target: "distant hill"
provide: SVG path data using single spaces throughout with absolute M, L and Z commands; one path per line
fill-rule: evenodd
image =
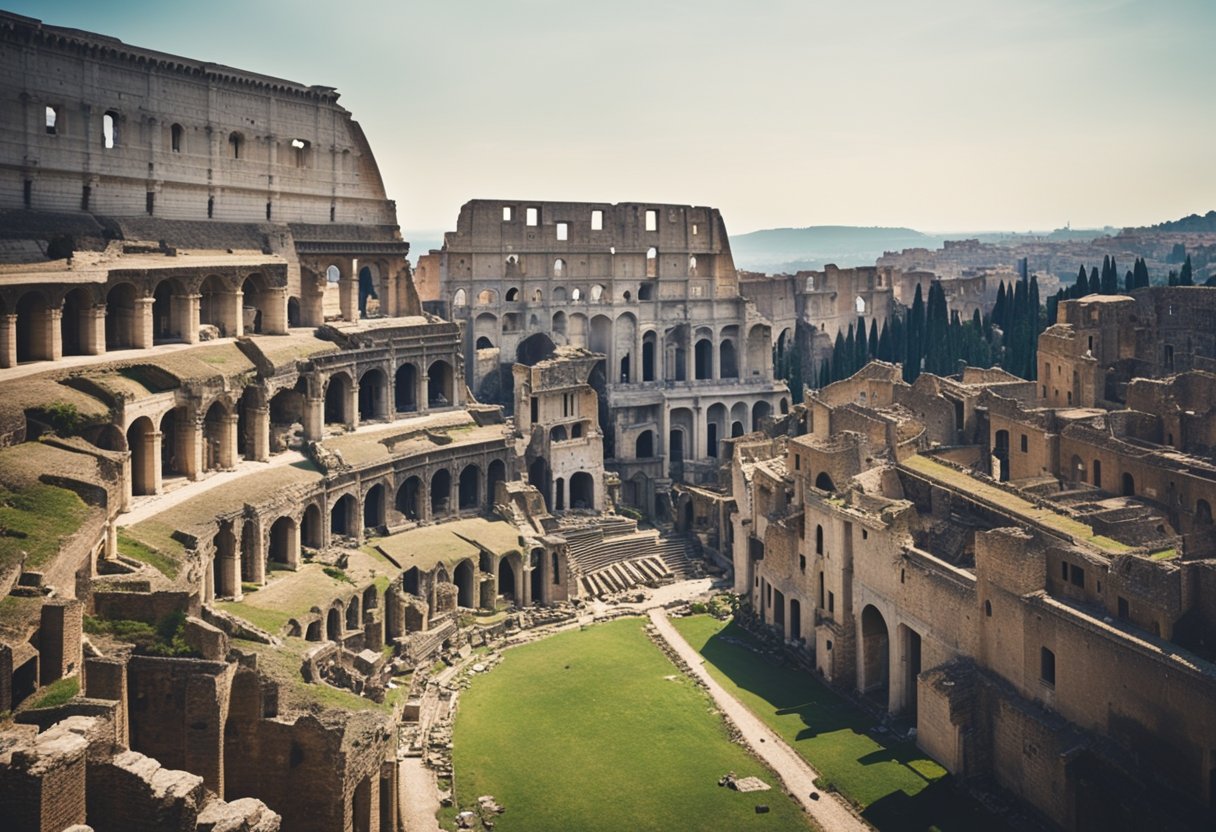
M 1216 210 L 1213 210 L 1204 215 L 1193 214 L 1174 221 L 1169 221 L 1148 227 L 1152 230 L 1163 232 L 1186 233 L 1216 233 Z
M 893 227 L 813 226 L 804 228 L 765 229 L 745 234 L 731 236 L 731 247 L 736 266 L 747 270 L 773 273 L 822 268 L 827 262 L 840 266 L 873 265 L 876 259 L 886 251 L 917 247 L 937 248 L 947 237 L 926 234 L 909 228 Z

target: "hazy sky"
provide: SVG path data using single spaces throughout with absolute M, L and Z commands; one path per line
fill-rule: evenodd
M 167 2 L 163 0 L 0 0 L 6 9 L 56 24 L 109 34 L 129 43 L 337 89 L 368 135 L 406 234 L 453 227 L 461 203 L 474 197 L 693 203 L 720 207 L 733 233 L 765 227 L 829 224 L 905 225 L 924 230 L 1018 230 L 1150 223 L 1216 208 L 1215 0 L 702 0 L 694 3 L 665 0 L 336 0 Z

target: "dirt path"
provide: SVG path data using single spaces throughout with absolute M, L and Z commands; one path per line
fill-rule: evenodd
M 715 680 L 704 666 L 704 660 L 682 637 L 661 609 L 652 609 L 649 616 L 663 638 L 689 666 L 699 679 L 705 683 L 716 704 L 734 723 L 750 748 L 778 774 L 786 787 L 825 832 L 868 832 L 871 828 L 853 813 L 844 800 L 834 793 L 820 792 L 813 782 L 819 774 L 783 740 Z M 819 794 L 819 800 L 810 799 L 811 792 Z
M 424 765 L 420 757 L 409 757 L 400 761 L 399 803 L 405 832 L 442 832 L 436 818 L 440 807 L 434 773 Z

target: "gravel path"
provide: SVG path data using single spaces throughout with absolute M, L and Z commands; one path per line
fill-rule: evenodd
M 441 832 L 437 819 L 437 813 L 440 807 L 434 773 L 424 765 L 420 757 L 411 757 L 400 760 L 399 779 L 399 800 L 405 832 Z
M 682 637 L 661 609 L 652 609 L 649 617 L 663 638 L 689 666 L 699 679 L 704 682 L 718 707 L 737 727 L 749 747 L 777 773 L 787 789 L 795 796 L 818 825 L 826 832 L 868 832 L 871 828 L 855 814 L 844 800 L 834 793 L 820 792 L 813 782 L 819 774 L 783 740 L 715 680 L 704 666 L 704 659 Z M 819 800 L 810 799 L 811 792 L 819 794 Z

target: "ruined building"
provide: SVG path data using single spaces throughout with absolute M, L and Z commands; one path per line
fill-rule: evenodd
M 866 697 L 915 729 L 917 743 L 960 779 L 996 787 L 1023 801 L 1051 825 L 1069 829 L 1209 828 L 1216 803 L 1216 534 L 1211 520 L 1216 481 L 1211 408 L 1216 376 L 1200 367 L 1216 357 L 1202 322 L 1216 289 L 1187 290 L 1190 327 L 1172 324 L 1170 289 L 1148 289 L 1129 297 L 1061 303 L 1058 322 L 1040 337 L 1040 363 L 1053 362 L 1052 377 L 1041 369 L 1039 383 L 971 367 L 952 379 L 923 374 L 911 386 L 902 381 L 899 367 L 875 362 L 848 379 L 809 394 L 777 431 L 732 440 L 723 488 L 689 490 L 688 524 L 707 546 L 733 559 L 736 590 L 747 595 L 756 613 L 829 681 Z M 1056 360 L 1096 370 L 1082 377 L 1073 401 L 1059 401 L 1053 392 Z M 1189 346 L 1174 353 L 1176 375 L 1165 368 L 1163 342 Z M 1114 314 L 1133 327 L 1120 329 L 1098 320 Z M 1123 382 L 1117 373 L 1149 375 Z
M 586 348 L 605 357 L 588 379 L 600 395 L 605 468 L 620 476 L 622 501 L 661 518 L 669 517 L 671 483 L 713 479 L 722 440 L 755 429 L 768 415 L 789 410 L 789 392 L 773 379 L 773 326 L 741 295 L 724 224 L 717 210 L 696 206 L 475 200 L 463 205 L 455 230 L 446 234 L 443 249 L 421 258 L 418 269 L 421 298 L 465 327 L 464 355 L 470 387 L 482 401 L 512 403 L 512 363 L 532 363 L 553 344 Z

